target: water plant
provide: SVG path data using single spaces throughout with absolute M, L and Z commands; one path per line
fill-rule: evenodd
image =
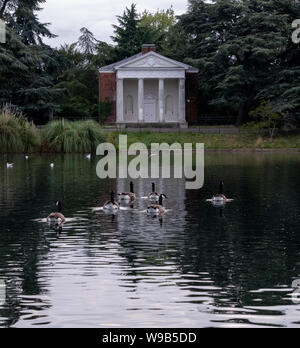
M 50 122 L 46 127 L 43 134 L 44 142 L 56 152 L 65 153 L 83 153 L 94 152 L 99 144 L 105 142 L 105 135 L 100 125 L 96 122 L 91 120 L 83 121 L 77 121 L 73 122 L 62 119 L 60 120 Z
M 22 153 L 26 152 L 27 153 L 36 151 L 39 149 L 41 141 L 40 134 L 37 128 L 33 124 L 29 123 L 25 117 L 19 112 L 7 105 L 4 105 L 0 110 L 0 153 L 10 153 L 17 152 Z

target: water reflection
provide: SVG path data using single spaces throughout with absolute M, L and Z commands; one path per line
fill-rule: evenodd
M 26 161 L 23 156 L 11 156 L 10 161 L 15 163 L 13 168 L 7 170 L 5 156 L 0 160 L 0 217 L 1 221 L 0 244 L 0 272 L 7 285 L 7 302 L 0 309 L 0 326 L 26 327 L 37 326 L 59 327 L 72 326 L 129 326 L 212 327 L 299 326 L 299 306 L 291 301 L 292 281 L 300 276 L 298 225 L 299 221 L 300 185 L 298 177 L 300 163 L 298 154 L 268 155 L 213 154 L 206 156 L 205 187 L 198 191 L 186 191 L 183 180 L 134 180 L 137 200 L 132 204 L 124 205 L 116 215 L 107 215 L 99 208 L 108 199 L 110 191 L 123 192 L 129 187 L 130 180 L 100 180 L 95 176 L 96 160 L 87 161 L 83 156 L 32 156 Z M 151 190 L 151 182 L 155 182 L 158 191 L 166 193 L 169 199 L 165 201 L 167 211 L 162 219 L 154 219 L 145 213 L 149 202 L 145 198 Z M 47 217 L 55 200 L 62 200 L 67 221 L 60 232 L 50 228 L 45 222 L 35 221 Z M 228 197 L 234 197 L 234 201 L 222 207 L 214 207 L 205 200 L 214 194 L 219 180 L 224 180 Z M 52 162 L 56 164 L 52 170 L 48 165 Z

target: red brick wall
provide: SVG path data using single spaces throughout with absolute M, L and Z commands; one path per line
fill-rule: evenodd
M 196 73 L 186 73 L 186 119 L 189 125 L 190 124 L 196 124 L 198 120 L 198 100 L 197 102 L 198 96 L 198 74 Z
M 112 113 L 108 118 L 106 123 L 115 123 L 116 121 L 116 74 L 114 73 L 100 73 L 99 78 L 99 101 L 103 101 L 106 99 L 110 100 L 112 103 Z
M 198 104 L 197 100 L 198 94 L 198 73 L 186 73 L 186 119 L 189 124 L 196 124 L 198 119 Z M 104 101 L 107 97 L 112 103 L 112 113 L 109 117 L 106 123 L 116 123 L 116 73 L 100 73 L 99 80 L 99 100 Z
M 142 51 L 141 51 L 143 55 L 148 53 L 151 52 L 156 52 L 156 47 L 142 47 Z

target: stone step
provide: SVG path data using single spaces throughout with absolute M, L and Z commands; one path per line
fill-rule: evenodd
M 119 126 L 120 128 L 124 128 L 126 129 L 128 128 L 135 129 L 144 128 L 142 129 L 161 128 L 165 128 L 170 129 L 170 128 L 174 129 L 176 128 L 180 128 L 180 123 L 127 123 L 116 125 Z

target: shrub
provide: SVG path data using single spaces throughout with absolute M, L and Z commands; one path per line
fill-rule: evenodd
M 105 141 L 105 136 L 99 124 L 94 121 L 89 120 L 87 121 L 80 121 L 72 122 L 61 119 L 63 120 L 54 121 L 50 122 L 46 127 L 44 131 L 44 139 L 47 145 L 48 146 L 53 148 L 56 152 L 69 153 L 73 152 L 82 153 L 94 152 L 99 144 Z
M 4 106 L 0 111 L 0 153 L 8 153 L 19 152 L 28 153 L 34 151 L 38 149 L 41 143 L 40 134 L 34 125 L 30 124 L 27 120 L 22 114 L 17 112 L 13 110 L 8 106 Z
M 86 119 L 89 117 L 90 113 L 90 107 L 89 103 L 86 99 L 79 97 L 74 97 L 72 98 L 71 98 L 66 102 L 61 105 L 61 109 L 60 114 L 62 117 L 67 118 L 71 120 L 82 119 Z
M 258 108 L 253 111 L 249 113 L 249 116 L 256 120 L 256 121 L 245 126 L 254 130 L 266 130 L 272 140 L 278 130 L 284 126 L 287 115 L 281 112 L 277 112 L 273 107 L 270 102 L 263 101 Z
M 111 114 L 112 112 L 112 102 L 108 99 L 107 98 L 103 101 L 100 101 L 98 105 L 99 120 L 100 124 L 102 124 L 103 125 Z

